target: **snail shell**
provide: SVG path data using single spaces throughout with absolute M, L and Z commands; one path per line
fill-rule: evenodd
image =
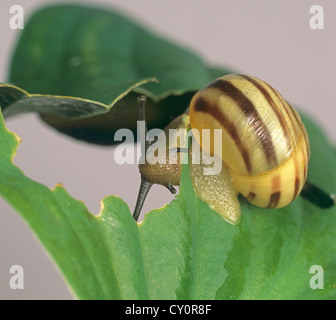
M 299 115 L 276 90 L 266 83 L 252 76 L 232 74 L 216 79 L 203 89 L 197 92 L 191 101 L 189 114 L 191 128 L 200 130 L 205 129 L 222 129 L 222 153 L 212 147 L 215 145 L 197 140 L 203 150 L 222 159 L 226 170 L 224 174 L 228 191 L 225 199 L 220 197 L 210 205 L 232 223 L 238 222 L 241 208 L 237 208 L 235 196 L 239 193 L 256 206 L 270 208 L 279 208 L 287 205 L 298 196 L 306 180 L 308 163 L 310 154 L 309 142 L 307 133 Z M 209 204 L 208 197 L 214 198 L 213 191 L 207 192 L 205 185 L 211 185 L 211 177 L 205 182 L 197 178 L 193 180 L 196 193 Z M 227 216 L 228 201 L 232 203 L 234 212 Z M 213 132 L 209 141 L 213 141 Z M 233 200 L 227 200 L 228 194 Z

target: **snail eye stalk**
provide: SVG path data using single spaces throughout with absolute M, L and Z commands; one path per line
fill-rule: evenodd
M 142 177 L 139 191 L 135 208 L 133 214 L 133 218 L 136 220 L 134 221 L 138 221 L 143 205 L 148 193 L 151 188 L 153 184 L 144 178 Z
M 133 213 L 133 217 L 137 222 L 143 206 L 143 205 L 148 193 L 151 188 L 153 184 L 145 178 L 141 176 L 141 182 L 139 190 L 135 208 Z M 144 146 L 145 154 L 146 154 L 149 144 L 146 138 L 148 129 L 147 128 L 146 117 L 145 104 L 146 106 L 147 97 L 143 95 L 139 96 L 137 100 L 138 104 L 139 112 L 139 119 L 140 121 L 144 121 L 145 125 L 145 141 L 140 141 L 140 143 L 146 145 Z

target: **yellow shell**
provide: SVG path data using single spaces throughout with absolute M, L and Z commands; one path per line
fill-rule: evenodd
M 240 216 L 240 209 L 235 194 L 240 193 L 252 203 L 260 207 L 279 208 L 287 205 L 297 197 L 305 183 L 310 152 L 308 137 L 305 128 L 299 115 L 276 90 L 266 83 L 252 76 L 232 74 L 216 79 L 203 89 L 196 93 L 191 102 L 189 114 L 191 128 L 199 130 L 200 134 L 202 129 L 220 129 L 222 133 L 222 147 L 220 151 L 214 148 L 213 140 L 215 135 L 212 130 L 210 142 L 205 141 L 201 138 L 197 141 L 203 149 L 211 154 L 221 158 L 229 174 L 224 173 L 228 188 L 233 190 L 227 191 L 225 197 L 218 197 L 214 200 L 208 200 L 214 198 L 213 190 L 209 191 L 201 180 L 194 179 L 194 186 L 198 195 L 231 223 L 236 223 Z M 216 184 L 219 178 L 208 176 L 207 185 Z M 231 213 L 227 214 L 228 202 L 232 203 Z

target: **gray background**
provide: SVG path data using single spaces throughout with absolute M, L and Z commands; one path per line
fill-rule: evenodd
M 135 17 L 148 27 L 200 53 L 209 63 L 228 66 L 238 71 L 257 76 L 274 86 L 291 102 L 316 119 L 325 129 L 332 141 L 336 142 L 336 129 L 334 122 L 336 113 L 334 102 L 335 86 L 336 44 L 334 40 L 336 32 L 336 2 L 332 0 L 325 1 L 293 0 L 244 0 L 218 1 L 174 0 L 165 1 L 149 0 L 102 0 L 94 2 L 103 4 Z M 133 211 L 139 184 L 139 177 L 137 165 L 117 166 L 113 161 L 113 150 L 77 142 L 57 133 L 39 122 L 35 115 L 24 115 L 6 122 L 9 128 L 19 134 L 23 141 L 18 150 L 15 162 L 28 176 L 50 187 L 61 181 L 71 195 L 84 201 L 91 212 L 98 213 L 100 200 L 107 195 L 114 194 L 124 199 Z M 0 198 L 0 299 L 72 299 L 59 273 L 32 233 L 17 213 L 4 201 Z M 29 1 L 1 0 L 0 9 L 0 82 L 6 82 L 10 55 L 19 31 L 9 29 L 9 7 L 15 4 L 22 5 L 25 11 L 25 18 L 39 6 L 58 1 L 36 0 Z M 145 206 L 144 211 L 160 207 L 171 201 L 172 197 L 167 190 L 157 186 L 151 192 Z M 23 266 L 25 273 L 24 290 L 11 290 L 8 284 L 10 276 L 9 267 L 15 264 Z M 310 15 L 309 8 L 315 4 L 321 4 L 324 9 L 324 30 L 311 30 L 309 24 Z M 99 167 L 93 166 L 99 161 Z

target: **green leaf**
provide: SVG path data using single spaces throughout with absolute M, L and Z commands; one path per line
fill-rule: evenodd
M 107 104 L 113 100 L 115 86 L 126 83 L 131 79 L 143 79 L 157 77 L 160 81 L 159 85 L 144 85 L 142 92 L 146 92 L 149 97 L 159 99 L 175 92 L 179 93 L 197 89 L 208 82 L 209 76 L 205 65 L 199 57 L 189 51 L 162 39 L 145 30 L 132 21 L 112 12 L 89 7 L 70 5 L 58 5 L 40 9 L 27 23 L 21 37 L 14 54 L 10 76 L 10 80 L 17 85 L 23 87 L 28 91 L 54 95 L 75 96 L 103 102 Z
M 75 97 L 31 94 L 20 88 L 12 85 L 0 84 L 0 106 L 5 117 L 11 116 L 27 112 L 38 112 L 44 120 L 52 123 L 54 127 L 75 137 L 96 143 L 105 144 L 109 144 L 114 143 L 114 132 L 120 128 L 124 128 L 131 125 L 135 128 L 137 113 L 133 109 L 137 108 L 135 100 L 133 108 L 121 108 L 111 109 L 115 102 L 108 105 L 95 101 Z M 137 83 L 133 83 L 131 87 L 126 90 L 130 91 L 134 87 L 152 80 L 148 79 Z M 121 97 L 116 97 L 116 101 L 121 99 Z
M 143 281 L 142 270 L 127 265 L 128 257 L 132 257 L 134 263 L 141 263 L 141 253 L 138 249 L 139 245 L 139 236 L 136 224 L 130 214 L 126 204 L 119 199 L 111 197 L 103 200 L 104 209 L 100 218 L 96 218 L 88 212 L 84 204 L 70 197 L 61 185 L 52 190 L 24 176 L 21 170 L 12 164 L 12 159 L 19 140 L 15 135 L 6 131 L 1 117 L 0 132 L 0 177 L 0 193 L 25 219 L 58 265 L 68 282 L 72 291 L 76 297 L 84 299 L 123 299 L 128 298 L 137 299 L 146 297 L 146 287 Z M 109 234 L 111 230 L 110 223 L 116 231 L 119 225 L 123 225 L 123 230 Z M 116 223 L 113 223 L 113 219 L 117 219 Z
M 183 169 L 180 195 L 170 205 L 147 214 L 143 222 L 138 224 L 134 221 L 126 204 L 118 197 L 108 197 L 103 200 L 101 213 L 97 218 L 90 213 L 82 202 L 74 199 L 59 184 L 53 191 L 28 178 L 12 162 L 19 140 L 16 135 L 7 131 L 1 118 L 0 123 L 0 193 L 25 219 L 61 270 L 74 295 L 81 299 L 336 299 L 336 292 L 333 286 L 336 282 L 336 208 L 322 210 L 299 198 L 286 208 L 276 210 L 256 208 L 242 200 L 242 221 L 237 227 L 228 223 L 195 196 L 189 173 L 188 167 Z M 309 177 L 315 183 L 327 190 L 335 190 L 336 180 L 336 161 L 333 149 L 318 128 L 308 119 L 304 118 L 311 141 L 312 156 Z M 312 275 L 309 271 L 312 265 L 321 265 L 324 270 L 324 289 L 311 289 L 309 285 Z
M 64 100 L 52 100 L 50 108 L 47 99 L 40 97 L 41 107 L 32 99 L 25 101 L 24 105 L 18 104 L 8 105 L 4 115 L 30 111 L 42 113 L 43 120 L 60 131 L 77 138 L 96 143 L 109 144 L 114 142 L 113 133 L 120 128 L 129 128 L 136 132 L 137 108 L 136 98 L 139 93 L 147 95 L 150 99 L 147 107 L 149 128 L 156 127 L 162 128 L 186 109 L 193 94 L 213 80 L 213 73 L 197 55 L 182 47 L 156 36 L 131 20 L 109 11 L 88 7 L 72 5 L 54 5 L 42 9 L 35 13 L 25 25 L 12 59 L 9 82 L 33 94 L 72 97 L 90 100 L 92 109 L 76 118 L 71 108 L 77 108 L 78 104 L 65 100 L 70 108 L 64 108 Z M 99 103 L 105 110 L 96 107 Z M 223 69 L 223 75 L 230 72 Z M 2 95 L 6 97 L 7 88 Z

